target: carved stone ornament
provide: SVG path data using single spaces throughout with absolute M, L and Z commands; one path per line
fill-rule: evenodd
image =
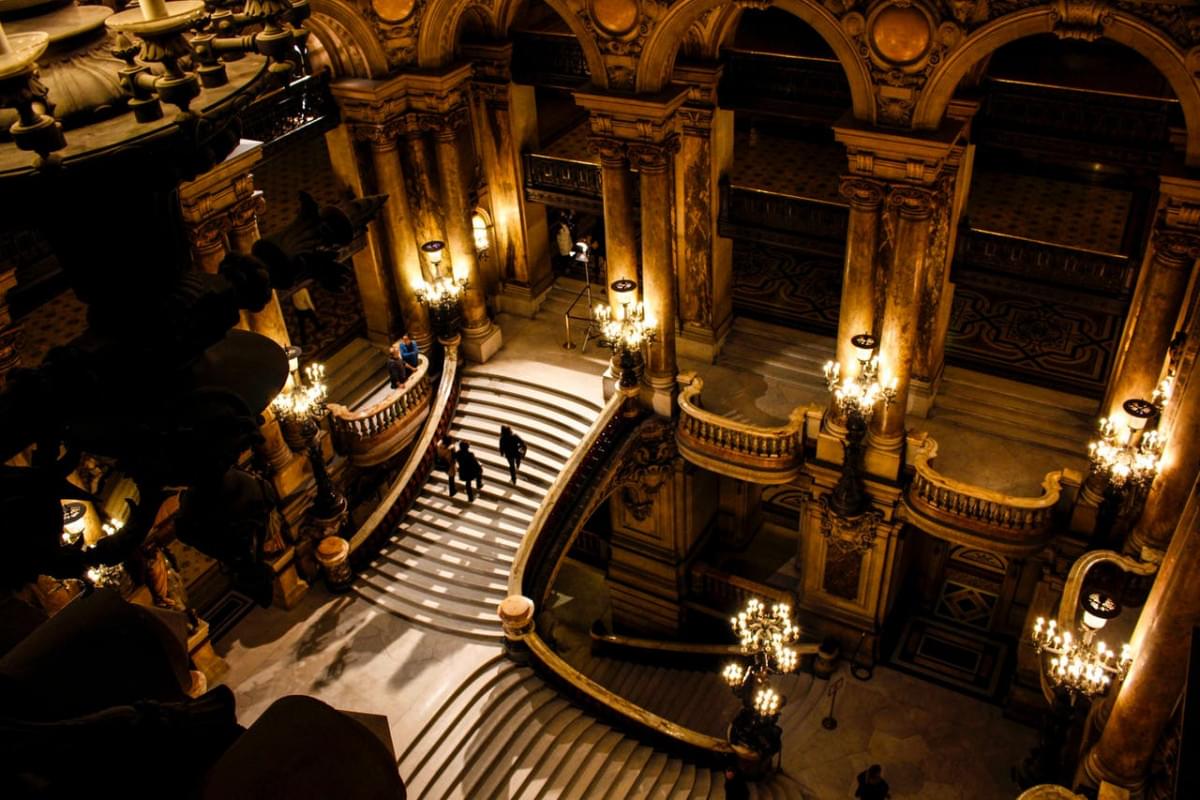
M 599 157 L 603 166 L 625 167 L 627 157 L 626 146 L 624 142 L 616 138 L 601 136 L 589 136 L 587 143 L 589 152 Z
M 851 206 L 861 210 L 877 210 L 883 202 L 886 191 L 884 186 L 880 182 L 855 176 L 842 177 L 839 187 L 839 195 L 847 200 Z
M 637 63 L 649 34 L 657 22 L 657 18 L 665 9 L 665 5 L 649 0 L 591 0 L 577 5 L 576 12 L 581 23 L 599 47 L 604 59 L 606 72 L 610 89 L 633 89 Z
M 382 43 L 391 64 L 397 66 L 415 62 L 420 25 L 427 0 L 364 0 L 361 6 L 364 15 Z
M 931 216 L 938 204 L 938 195 L 936 191 L 927 188 L 905 185 L 893 186 L 887 197 L 888 206 L 897 211 L 903 216 L 920 219 Z
M 645 521 L 651 514 L 655 497 L 661 488 L 670 480 L 679 457 L 676 445 L 674 426 L 668 421 L 655 418 L 642 425 L 636 435 L 636 440 L 628 459 L 620 468 L 614 482 L 620 489 L 623 503 L 638 521 Z
M 666 169 L 672 157 L 680 148 L 679 134 L 671 134 L 661 142 L 630 142 L 627 149 L 630 165 L 641 171 L 648 172 L 662 171 Z
M 1154 232 L 1152 240 L 1155 259 L 1172 265 L 1178 268 L 1186 268 L 1190 269 L 1195 260 L 1200 256 L 1200 234 L 1193 232 L 1165 229 L 1159 229 Z
M 459 132 L 466 128 L 469 121 L 468 111 L 465 106 L 460 106 L 443 113 L 423 113 L 418 117 L 421 128 L 433 133 L 437 138 L 446 141 L 454 141 L 458 136 Z
M 829 505 L 828 495 L 823 495 L 818 499 L 819 513 L 819 534 L 826 539 L 829 547 L 834 547 L 844 551 L 864 553 L 872 548 L 876 539 L 878 527 L 882 520 L 882 514 L 875 510 L 869 510 L 856 517 L 843 517 L 835 513 Z
M 1105 26 L 1113 20 L 1113 9 L 1107 2 L 1092 0 L 1055 0 L 1052 7 L 1051 16 L 1054 22 L 1053 33 L 1060 38 L 1094 41 L 1103 36 Z

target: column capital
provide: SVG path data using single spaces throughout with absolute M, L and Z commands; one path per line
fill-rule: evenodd
M 1200 230 L 1184 230 L 1169 228 L 1157 227 L 1152 235 L 1152 243 L 1154 250 L 1154 259 L 1174 268 L 1190 268 L 1191 264 L 1200 256 Z
M 438 113 L 423 112 L 417 115 L 419 127 L 424 130 L 431 132 L 441 141 L 448 142 L 456 140 L 460 131 L 466 127 L 469 120 L 468 112 L 466 106 L 457 106 L 446 111 Z
M 225 215 L 218 215 L 194 226 L 190 226 L 187 232 L 188 238 L 191 244 L 198 249 L 203 250 L 223 246 L 223 238 L 229 226 L 230 219 Z
M 887 197 L 888 207 L 898 211 L 901 215 L 911 219 L 924 219 L 930 217 L 939 203 L 939 192 L 932 188 L 900 184 L 891 187 Z
M 256 222 L 258 216 L 264 213 L 266 206 L 264 195 L 261 190 L 255 190 L 252 194 L 241 199 L 231 206 L 228 213 L 230 224 L 236 228 Z
M 665 171 L 672 157 L 680 149 L 680 142 L 678 134 L 671 134 L 663 140 L 656 142 L 642 141 L 630 142 L 627 146 L 628 155 L 631 166 L 642 172 L 649 173 Z
M 688 135 L 705 137 L 710 134 L 716 109 L 712 107 L 694 106 L 684 106 L 679 110 L 678 114 L 683 132 Z
M 386 150 L 395 148 L 399 136 L 403 134 L 405 126 L 402 117 L 371 124 L 353 124 L 349 127 L 355 139 L 371 144 L 374 149 Z
M 628 156 L 626 142 L 610 136 L 593 135 L 588 137 L 587 144 L 589 152 L 600 157 L 602 166 L 612 168 L 628 168 Z
M 852 207 L 861 210 L 877 210 L 882 205 L 887 191 L 885 185 L 879 181 L 854 175 L 842 176 L 839 188 L 839 195 L 847 200 Z

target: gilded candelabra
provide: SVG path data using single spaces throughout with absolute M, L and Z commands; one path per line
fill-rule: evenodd
M 638 283 L 629 279 L 620 279 L 613 282 L 610 287 L 618 301 L 616 310 L 604 303 L 597 304 L 592 316 L 600 331 L 600 344 L 613 350 L 620 370 L 619 386 L 632 389 L 638 382 L 637 370 L 643 344 L 655 341 L 654 324 L 646 319 L 643 303 L 634 300 Z
M 457 278 L 452 274 L 441 274 L 441 265 L 445 250 L 444 242 L 435 240 L 424 243 L 420 248 L 432 277 L 431 281 L 419 280 L 414 288 L 418 298 L 427 308 L 436 334 L 442 341 L 451 339 L 457 334 L 461 319 L 463 294 L 468 282 L 465 278 Z
M 841 365 L 834 361 L 827 362 L 823 368 L 828 388 L 833 393 L 835 409 L 845 419 L 846 431 L 843 462 L 841 475 L 831 494 L 829 507 L 842 517 L 856 517 L 867 509 L 869 501 L 861 475 L 861 459 L 868 425 L 878 404 L 882 402 L 885 408 L 893 401 L 896 393 L 896 379 L 886 382 L 879 378 L 879 361 L 876 353 L 878 342 L 874 336 L 865 333 L 854 336 L 851 341 L 856 353 L 857 368 L 854 374 L 844 374 Z
M 751 598 L 744 609 L 731 619 L 731 625 L 747 661 L 727 663 L 721 674 L 742 703 L 742 708 L 729 728 L 731 744 L 748 746 L 768 760 L 779 752 L 781 732 L 777 724 L 778 716 L 786 700 L 769 683 L 770 676 L 794 672 L 799 663 L 799 653 L 793 645 L 799 634 L 799 628 L 792 622 L 790 606 L 779 603 L 769 607 L 761 599 Z
M 317 493 L 311 508 L 311 515 L 318 520 L 333 520 L 339 518 L 346 509 L 346 500 L 336 489 L 328 473 L 317 438 L 320 422 L 326 415 L 327 389 L 324 366 L 314 362 L 305 367 L 302 372 L 296 368 L 298 353 L 294 347 L 288 353 L 292 372 L 287 384 L 271 405 L 282 422 L 289 445 L 296 452 L 303 450 L 307 452 L 317 489 Z

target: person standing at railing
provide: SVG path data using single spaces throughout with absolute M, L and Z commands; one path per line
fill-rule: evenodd
M 456 478 L 457 465 L 452 437 L 446 435 L 435 446 L 435 466 L 446 471 L 447 475 L 449 496 L 453 497 L 456 493 L 455 476 Z
M 403 386 L 406 381 L 407 375 L 406 365 L 401 354 L 401 347 L 399 342 L 395 342 L 391 346 L 388 353 L 387 366 L 390 382 L 391 389 L 396 389 Z
M 406 333 L 402 337 L 399 347 L 399 351 L 405 371 L 405 380 L 409 374 L 416 373 L 419 363 L 419 348 L 416 342 L 411 339 L 410 335 Z
M 482 490 L 482 476 L 483 472 L 480 463 L 470 451 L 468 442 L 463 441 L 459 443 L 459 448 L 454 454 L 457 461 L 458 473 L 461 477 L 466 488 L 469 502 L 474 502 L 476 489 Z
M 507 461 L 510 473 L 511 483 L 516 484 L 520 464 L 526 453 L 527 449 L 526 445 L 519 435 L 515 434 L 509 425 L 502 425 L 500 430 L 499 443 L 499 451 Z

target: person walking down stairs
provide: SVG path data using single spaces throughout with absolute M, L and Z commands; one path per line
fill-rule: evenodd
M 526 453 L 527 447 L 521 437 L 513 432 L 509 425 L 501 425 L 499 440 L 499 451 L 505 458 L 508 464 L 512 484 L 516 485 L 520 464 Z
M 447 435 L 442 437 L 439 443 L 435 445 L 435 466 L 440 469 L 444 469 L 447 473 L 448 491 L 450 497 L 454 497 L 457 492 L 455 482 L 457 467 L 456 455 L 451 437 Z
M 470 449 L 469 442 L 461 441 L 455 456 L 457 463 L 457 470 L 465 485 L 468 497 L 468 502 L 474 502 L 476 489 L 482 491 L 482 467 Z

